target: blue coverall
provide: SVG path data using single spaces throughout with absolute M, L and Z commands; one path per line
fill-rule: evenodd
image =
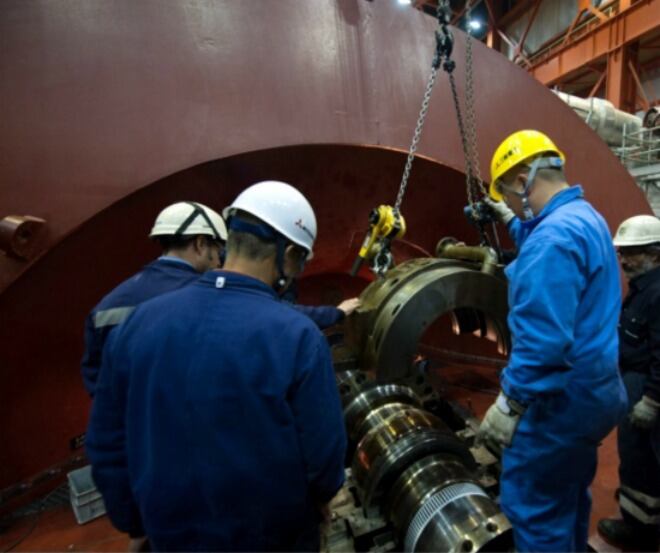
M 94 396 L 102 358 L 103 347 L 111 330 L 126 319 L 138 305 L 147 300 L 189 284 L 201 276 L 188 262 L 174 256 L 163 256 L 144 267 L 141 271 L 119 285 L 103 298 L 87 317 L 85 323 L 85 349 L 81 365 L 81 369 L 84 385 L 90 396 Z M 306 306 L 297 305 L 293 307 L 308 316 L 322 329 L 332 326 L 342 320 L 345 313 L 333 306 Z
M 110 519 L 118 529 L 134 536 L 146 533 L 155 550 L 241 551 L 308 550 L 318 547 L 319 505 L 330 500 L 343 482 L 346 441 L 342 412 L 328 345 L 322 333 L 309 318 L 283 304 L 271 289 L 256 279 L 230 272 L 212 270 L 188 286 L 143 303 L 108 338 L 86 441 L 95 481 L 103 495 Z
M 611 431 L 624 414 L 627 406 L 626 394 L 617 367 L 618 346 L 617 325 L 621 296 L 618 265 L 609 230 L 604 220 L 583 197 L 582 187 L 574 186 L 557 193 L 534 219 L 522 222 L 515 217 L 509 224 L 509 231 L 519 249 L 518 257 L 505 270 L 509 283 L 509 325 L 513 341 L 510 360 L 501 377 L 501 386 L 506 395 L 528 406 L 502 459 L 501 506 L 513 525 L 517 551 L 586 551 L 591 500 L 589 488 L 595 474 L 599 442 Z

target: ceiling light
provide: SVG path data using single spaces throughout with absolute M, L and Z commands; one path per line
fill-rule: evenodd
M 482 25 L 481 21 L 477 19 L 470 19 L 468 22 L 468 28 L 472 30 L 477 31 L 481 29 Z
M 401 5 L 410 5 L 412 1 L 413 0 L 398 0 L 398 3 Z

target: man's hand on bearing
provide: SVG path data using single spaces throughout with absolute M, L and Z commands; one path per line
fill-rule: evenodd
M 351 314 L 359 307 L 360 307 L 361 303 L 360 299 L 356 297 L 357 298 L 351 298 L 343 301 L 336 307 L 340 310 L 343 311 L 345 316 L 349 316 Z

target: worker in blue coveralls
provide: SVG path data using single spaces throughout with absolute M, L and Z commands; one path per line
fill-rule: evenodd
M 586 551 L 591 501 L 589 487 L 595 475 L 599 442 L 614 428 L 627 409 L 626 394 L 617 368 L 618 348 L 617 323 L 621 297 L 618 263 L 608 227 L 600 214 L 585 199 L 581 186 L 568 186 L 563 172 L 565 157 L 547 136 L 531 129 L 512 133 L 496 150 L 491 163 L 490 205 L 507 228 L 518 249 L 517 257 L 505 270 L 509 285 L 509 326 L 512 337 L 510 360 L 501 375 L 501 392 L 487 412 L 478 433 L 479 439 L 495 448 L 502 448 L 501 507 L 513 525 L 517 551 Z
M 225 223 L 220 215 L 205 205 L 194 202 L 179 202 L 165 208 L 157 217 L 149 236 L 160 244 L 164 252 L 159 258 L 145 266 L 142 270 L 119 285 L 103 298 L 93 309 L 85 320 L 85 349 L 81 365 L 82 378 L 87 391 L 93 398 L 101 364 L 103 348 L 110 331 L 127 318 L 137 305 L 147 300 L 191 283 L 204 272 L 217 267 L 223 258 L 222 252 L 227 236 Z M 322 330 L 339 323 L 359 306 L 358 298 L 351 298 L 341 302 L 338 306 L 317 306 L 295 305 L 294 307 L 312 319 Z
M 155 551 L 266 551 L 319 550 L 319 524 L 328 503 L 343 483 L 346 440 L 342 412 L 328 345 L 322 333 L 311 319 L 282 302 L 278 296 L 312 256 L 317 226 L 312 207 L 300 192 L 286 183 L 267 181 L 248 187 L 226 211 L 229 230 L 224 269 L 208 272 L 192 284 L 143 303 L 108 338 L 87 436 L 87 452 L 93 466 L 93 475 L 114 526 L 136 539 L 146 535 Z
M 222 249 L 227 238 L 226 225 L 220 214 L 202 204 L 194 202 L 178 202 L 163 209 L 157 217 L 149 236 L 160 244 L 164 253 L 157 259 L 145 266 L 142 270 L 119 285 L 103 298 L 87 317 L 85 323 L 85 349 L 81 365 L 81 369 L 84 385 L 90 396 L 94 396 L 102 359 L 103 349 L 109 332 L 127 318 L 138 304 L 164 293 L 181 287 L 199 278 L 200 274 L 218 266 Z
M 608 540 L 620 546 L 637 551 L 658 551 L 660 534 L 660 219 L 651 215 L 638 215 L 625 220 L 619 227 L 613 241 L 618 250 L 623 270 L 629 282 L 629 291 L 624 301 L 620 317 L 619 332 L 620 342 L 619 361 L 630 404 L 630 413 L 621 422 L 618 429 L 619 472 L 620 482 L 618 497 L 622 519 L 601 519 L 598 524 L 599 533 Z

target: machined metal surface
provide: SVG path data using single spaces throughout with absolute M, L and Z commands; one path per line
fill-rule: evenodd
M 372 430 L 386 424 L 390 417 L 411 407 L 411 403 L 402 403 L 394 402 L 392 403 L 387 403 L 376 408 L 369 413 L 356 428 L 352 436 L 349 433 L 349 439 L 356 439 L 359 443 L 359 440 Z
M 376 383 L 371 380 L 365 372 L 357 370 L 348 370 L 346 371 L 340 371 L 335 373 L 335 377 L 337 384 L 340 396 L 344 409 L 354 401 L 356 397 L 371 387 L 376 386 Z
M 404 550 L 411 552 L 434 552 L 441 551 L 469 553 L 479 551 L 512 551 L 513 547 L 510 523 L 488 495 L 476 485 L 458 483 L 444 488 L 428 498 L 414 517 L 404 540 Z
M 379 412 L 379 408 L 385 407 L 389 404 L 394 404 L 401 407 L 387 413 L 392 414 L 399 411 L 407 406 L 420 407 L 422 402 L 409 387 L 392 384 L 387 385 L 380 385 L 369 388 L 357 395 L 344 409 L 344 413 L 349 440 L 356 442 L 371 428 L 381 420 L 383 411 Z
M 457 458 L 444 453 L 425 457 L 412 465 L 402 473 L 387 495 L 385 511 L 396 529 L 400 542 L 404 544 L 404 551 L 511 551 L 512 547 L 511 525 L 495 503 L 479 485 L 471 471 Z
M 377 543 L 387 543 L 386 551 L 401 547 L 405 551 L 447 551 L 458 552 L 485 551 L 512 551 L 511 525 L 486 490 L 495 484 L 490 476 L 479 467 L 466 443 L 449 429 L 442 419 L 419 406 L 421 399 L 403 385 L 375 385 L 356 370 L 337 374 L 337 380 L 345 395 L 354 398 L 344 403 L 344 411 L 352 445 L 359 438 L 357 448 L 349 453 L 353 460 L 348 479 L 357 490 L 362 509 L 353 508 L 343 515 L 343 521 L 334 520 L 328 543 L 347 544 L 352 526 L 369 528 L 369 538 L 361 545 L 369 550 Z M 430 409 L 435 400 L 428 400 L 423 404 Z
M 442 315 L 464 309 L 471 309 L 482 314 L 487 326 L 487 337 L 497 341 L 499 350 L 503 355 L 509 350 L 510 339 L 506 319 L 508 311 L 507 303 L 506 282 L 500 269 L 491 275 L 480 271 L 480 264 L 444 259 L 422 258 L 407 261 L 388 272 L 385 278 L 372 283 L 361 295 L 362 304 L 359 315 L 355 319 L 351 338 L 359 355 L 362 368 L 375 369 L 379 380 L 392 381 L 408 376 L 411 372 L 420 339 L 429 325 Z
M 405 408 L 382 420 L 381 424 L 371 429 L 358 444 L 355 454 L 352 468 L 354 477 L 366 506 L 377 504 L 399 475 L 409 466 L 418 460 L 433 453 L 445 453 L 454 454 L 470 466 L 474 466 L 474 462 L 467 448 L 461 443 L 441 420 L 426 411 L 414 408 Z
M 443 488 L 456 483 L 477 483 L 474 475 L 458 457 L 444 453 L 440 453 L 424 457 L 409 467 L 400 475 L 391 489 L 387 494 L 384 509 L 389 518 L 400 533 L 400 538 L 403 539 L 407 530 L 420 506 L 426 502 L 428 498 Z

